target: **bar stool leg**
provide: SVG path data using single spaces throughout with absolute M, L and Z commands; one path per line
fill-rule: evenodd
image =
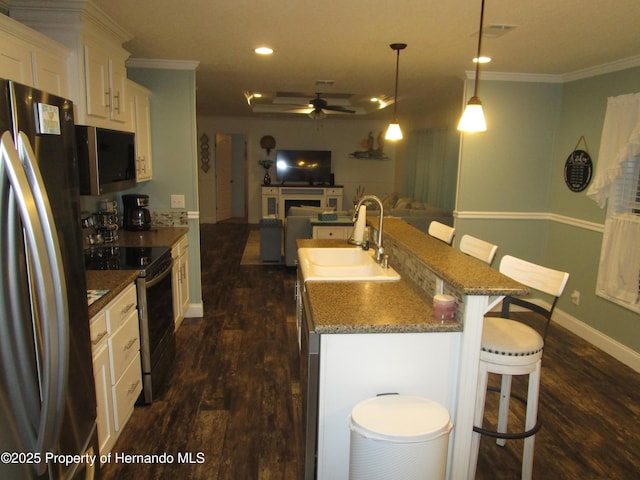
M 475 412 L 474 419 L 474 425 L 480 427 L 483 425 L 484 410 L 486 398 L 486 393 L 488 381 L 488 366 L 486 362 L 480 361 L 478 373 L 478 382 L 476 394 Z M 475 478 L 475 472 L 476 472 L 481 434 L 474 431 L 472 435 L 472 440 L 469 470 L 470 478 Z
M 506 433 L 508 421 L 511 392 L 511 388 L 512 376 L 508 374 L 502 374 L 499 410 L 497 432 Z M 506 440 L 502 438 L 497 438 L 496 443 L 500 446 L 505 446 Z
M 534 428 L 537 422 L 537 414 L 539 398 L 539 389 L 541 369 L 541 361 L 539 360 L 536 364 L 535 370 L 530 373 L 528 381 L 527 407 L 526 411 L 525 430 L 529 430 Z M 522 480 L 528 480 L 532 478 L 535 441 L 535 435 L 524 438 L 522 472 Z

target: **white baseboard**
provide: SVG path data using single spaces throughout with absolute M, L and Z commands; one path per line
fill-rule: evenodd
M 554 312 L 553 321 L 588 342 L 607 353 L 634 370 L 640 373 L 640 353 L 633 350 L 572 316 L 561 310 L 557 309 Z
M 633 350 L 574 317 L 565 312 L 560 309 L 556 308 L 554 312 L 552 321 L 565 328 L 574 334 L 598 348 L 634 370 L 640 373 L 640 353 Z M 501 304 L 499 304 L 490 311 L 495 312 L 500 312 Z M 542 301 L 537 302 L 538 303 L 547 307 L 550 305 Z M 513 311 L 524 310 L 516 306 L 513 306 Z
M 185 318 L 203 317 L 203 304 L 204 303 L 201 302 L 197 303 L 190 303 L 184 315 Z

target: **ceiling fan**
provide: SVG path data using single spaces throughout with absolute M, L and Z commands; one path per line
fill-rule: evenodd
M 320 97 L 321 93 L 316 93 L 316 98 L 310 100 L 309 105 L 312 109 L 312 111 L 308 113 L 309 117 L 313 119 L 323 119 L 326 115 L 325 111 L 331 111 L 343 113 L 347 113 L 354 114 L 356 110 L 352 110 L 340 105 L 329 105 L 326 100 L 325 100 Z

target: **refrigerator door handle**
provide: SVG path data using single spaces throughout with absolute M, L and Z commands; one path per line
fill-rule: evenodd
M 48 395 L 50 401 L 49 408 L 42 414 L 46 417 L 47 431 L 48 435 L 44 435 L 40 438 L 36 448 L 44 452 L 52 451 L 57 443 L 64 413 L 64 404 L 67 382 L 69 355 L 69 315 L 67 301 L 67 288 L 61 251 L 55 223 L 49 200 L 33 149 L 26 134 L 20 131 L 17 140 L 17 148 L 34 200 L 44 238 L 49 271 L 45 273 L 55 279 L 48 286 L 45 292 L 49 312 L 51 312 L 51 305 L 55 305 L 55 317 L 52 322 L 48 317 L 42 324 L 43 329 L 50 328 L 49 343 L 49 355 L 44 355 L 44 361 L 50 363 L 44 367 L 49 370 L 51 381 L 49 390 L 42 393 Z M 48 347 L 43 348 L 45 354 Z
M 48 248 L 36 201 L 23 164 L 14 145 L 10 132 L 5 131 L 0 138 L 0 151 L 2 162 L 0 170 L 6 177 L 13 193 L 12 198 L 21 219 L 27 251 L 28 268 L 32 278 L 32 297 L 34 301 L 32 312 L 39 329 L 38 335 L 42 338 L 40 355 L 41 409 L 40 418 L 35 420 L 37 427 L 26 417 L 18 417 L 23 424 L 19 427 L 25 442 L 25 446 L 35 453 L 39 453 L 44 460 L 45 453 L 52 450 L 58 437 L 62 415 L 56 416 L 58 405 L 64 401 L 64 391 L 60 391 L 59 381 L 60 371 L 64 369 L 63 377 L 66 386 L 66 372 L 68 361 L 66 356 L 60 357 L 61 334 L 58 317 L 53 322 L 49 322 L 49 305 L 56 303 L 56 290 L 59 279 L 54 276 L 51 264 L 54 260 L 47 261 Z M 41 475 L 46 471 L 47 465 L 42 462 L 33 465 L 36 472 Z M 56 307 L 56 317 L 59 316 L 59 307 Z

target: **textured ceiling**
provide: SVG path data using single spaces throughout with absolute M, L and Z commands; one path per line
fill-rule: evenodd
M 270 115 L 274 113 L 254 113 L 248 103 L 244 92 L 292 92 L 311 98 L 315 92 L 323 92 L 328 99 L 333 94 L 352 94 L 351 104 L 372 111 L 367 99 L 372 96 L 393 97 L 396 55 L 388 44 L 401 41 L 409 45 L 400 55 L 400 73 L 398 107 L 401 116 L 425 111 L 452 97 L 462 99 L 462 84 L 466 70 L 473 70 L 481 0 L 350 0 L 334 3 L 324 0 L 232 1 L 186 0 L 180 3 L 170 0 L 94 0 L 96 4 L 133 36 L 124 46 L 136 58 L 198 61 L 197 80 L 197 109 L 201 115 Z M 640 54 L 640 0 L 538 0 L 534 1 L 486 0 L 484 25 L 508 25 L 517 27 L 500 36 L 486 36 L 483 41 L 483 53 L 494 58 L 482 71 L 536 74 L 568 74 Z M 265 44 L 276 50 L 271 57 L 259 57 L 252 52 L 254 48 Z M 367 118 L 380 118 L 388 112 L 366 113 Z M 332 80 L 332 85 L 316 85 L 319 80 Z

